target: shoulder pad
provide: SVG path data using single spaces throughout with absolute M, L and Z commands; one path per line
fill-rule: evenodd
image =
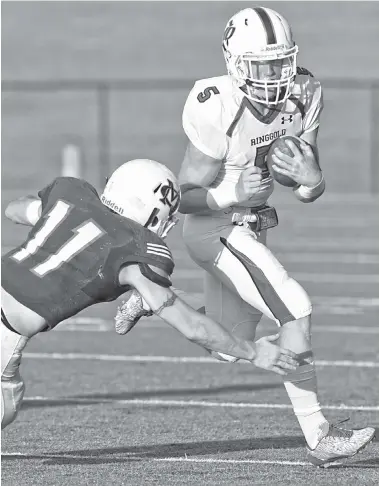
M 46 198 L 53 188 L 62 187 L 70 187 L 74 186 L 88 189 L 96 195 L 98 194 L 95 188 L 89 183 L 83 179 L 80 179 L 72 177 L 65 177 L 61 176 L 63 177 L 58 177 L 53 180 L 50 184 L 43 189 L 39 191 L 38 195 L 41 197 L 39 193 L 43 193 Z
M 214 84 L 210 83 L 206 83 L 206 87 L 202 86 L 196 86 L 196 84 L 195 83 L 195 88 L 197 88 L 198 93 L 196 97 L 197 101 L 200 103 L 204 103 L 210 99 L 213 95 L 213 97 L 220 94 L 220 91 L 216 83 Z
M 218 77 L 205 79 L 197 81 L 189 94 L 183 110 L 182 119 L 183 128 L 188 138 L 200 151 L 209 156 L 216 159 L 223 159 L 227 151 L 227 138 L 226 133 L 234 114 L 230 114 L 232 85 L 230 78 L 227 76 L 220 76 Z
M 59 181 L 64 178 L 59 177 L 55 179 L 51 182 L 51 183 L 42 189 L 38 192 L 38 196 L 41 200 L 42 204 L 42 210 L 44 210 L 48 203 L 50 195 L 52 191 L 59 183 Z
M 38 192 L 38 195 L 42 202 L 42 209 L 44 209 L 49 202 L 50 197 L 53 190 L 57 197 L 62 197 L 62 195 L 70 195 L 76 197 L 82 195 L 82 193 L 78 194 L 78 190 L 91 191 L 91 193 L 98 197 L 96 189 L 90 184 L 86 181 L 82 179 L 78 179 L 73 177 L 57 177 L 47 186 Z
M 59 177 L 55 179 L 57 183 L 67 184 L 71 186 L 75 186 L 79 188 L 83 188 L 89 190 L 97 196 L 98 196 L 98 194 L 95 188 L 89 183 L 86 180 L 78 178 L 70 177 Z
M 98 197 L 98 193 L 96 189 L 89 183 L 83 179 L 80 179 L 70 178 L 76 180 L 74 181 L 83 187 L 89 190 Z

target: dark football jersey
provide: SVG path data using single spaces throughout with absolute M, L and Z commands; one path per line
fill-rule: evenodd
M 162 239 L 152 232 L 139 224 L 115 213 L 102 204 L 95 189 L 85 181 L 68 177 L 60 177 L 38 193 L 42 203 L 42 216 L 30 232 L 26 241 L 20 246 L 2 257 L 2 285 L 14 298 L 46 319 L 51 328 L 63 320 L 94 304 L 113 300 L 130 288 L 119 284 L 118 278 L 121 267 L 131 263 L 138 263 L 144 275 L 161 285 L 170 286 L 171 282 L 151 271 L 148 265 L 157 266 L 171 276 L 174 266 L 172 254 Z

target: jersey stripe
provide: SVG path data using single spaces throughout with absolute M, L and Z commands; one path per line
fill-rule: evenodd
M 173 260 L 172 255 L 168 248 L 163 245 L 162 245 L 147 243 L 147 253 L 163 256 L 171 260 Z
M 238 110 L 233 120 L 226 133 L 229 138 L 231 138 L 236 127 L 239 122 L 244 114 L 245 110 L 248 110 L 256 119 L 262 123 L 267 124 L 271 124 L 281 111 L 276 108 L 270 109 L 266 115 L 262 115 L 255 107 L 250 101 L 247 97 L 244 97 Z
M 161 251 L 168 254 L 169 256 L 173 256 L 172 255 L 170 251 L 166 246 L 157 244 L 147 243 L 147 247 L 148 249 Z
M 164 257 L 172 261 L 172 257 L 167 254 L 152 250 L 149 250 L 148 248 L 147 253 L 149 254 L 153 254 Z
M 299 109 L 302 119 L 304 119 L 305 115 L 305 107 L 303 103 L 297 98 L 295 96 L 291 95 L 289 98 L 289 100 L 293 102 L 298 109 Z
M 153 253 L 159 255 L 164 256 L 172 260 L 171 254 L 170 256 L 168 253 L 163 252 L 159 250 L 151 249 L 147 249 L 147 253 Z
M 170 252 L 168 248 L 164 245 L 151 243 L 149 242 L 147 242 L 147 246 L 159 248 L 163 249 L 169 252 Z
M 232 246 L 226 239 L 221 237 L 220 240 L 229 250 L 242 264 L 245 267 L 263 300 L 271 312 L 281 325 L 296 319 L 278 294 L 270 281 L 266 276 L 262 270 L 258 267 L 245 255 Z
M 254 10 L 260 18 L 266 31 L 267 39 L 267 43 L 270 44 L 275 44 L 278 42 L 277 41 L 274 29 L 273 24 L 270 17 L 264 8 L 260 7 L 256 7 L 258 8 L 254 8 Z

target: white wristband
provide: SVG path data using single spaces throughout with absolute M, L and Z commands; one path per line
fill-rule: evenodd
M 295 187 L 293 191 L 298 199 L 303 202 L 311 202 L 315 200 L 321 196 L 325 190 L 325 180 L 323 174 L 320 182 L 316 186 L 310 187 L 302 185 Z
M 228 184 L 221 184 L 218 186 L 213 188 L 209 187 L 207 189 L 206 201 L 209 208 L 215 210 L 219 210 L 227 208 L 236 204 L 238 201 L 234 184 L 226 183 Z

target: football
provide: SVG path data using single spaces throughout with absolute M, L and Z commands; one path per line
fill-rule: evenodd
M 275 171 L 272 167 L 273 163 L 272 157 L 274 149 L 278 147 L 283 153 L 291 157 L 294 155 L 290 148 L 289 148 L 285 142 L 285 140 L 291 140 L 300 150 L 300 138 L 293 136 L 283 136 L 273 141 L 269 149 L 266 160 L 269 172 L 274 179 L 281 185 L 289 187 L 293 187 L 297 185 L 297 184 L 294 180 L 287 176 L 279 173 Z

